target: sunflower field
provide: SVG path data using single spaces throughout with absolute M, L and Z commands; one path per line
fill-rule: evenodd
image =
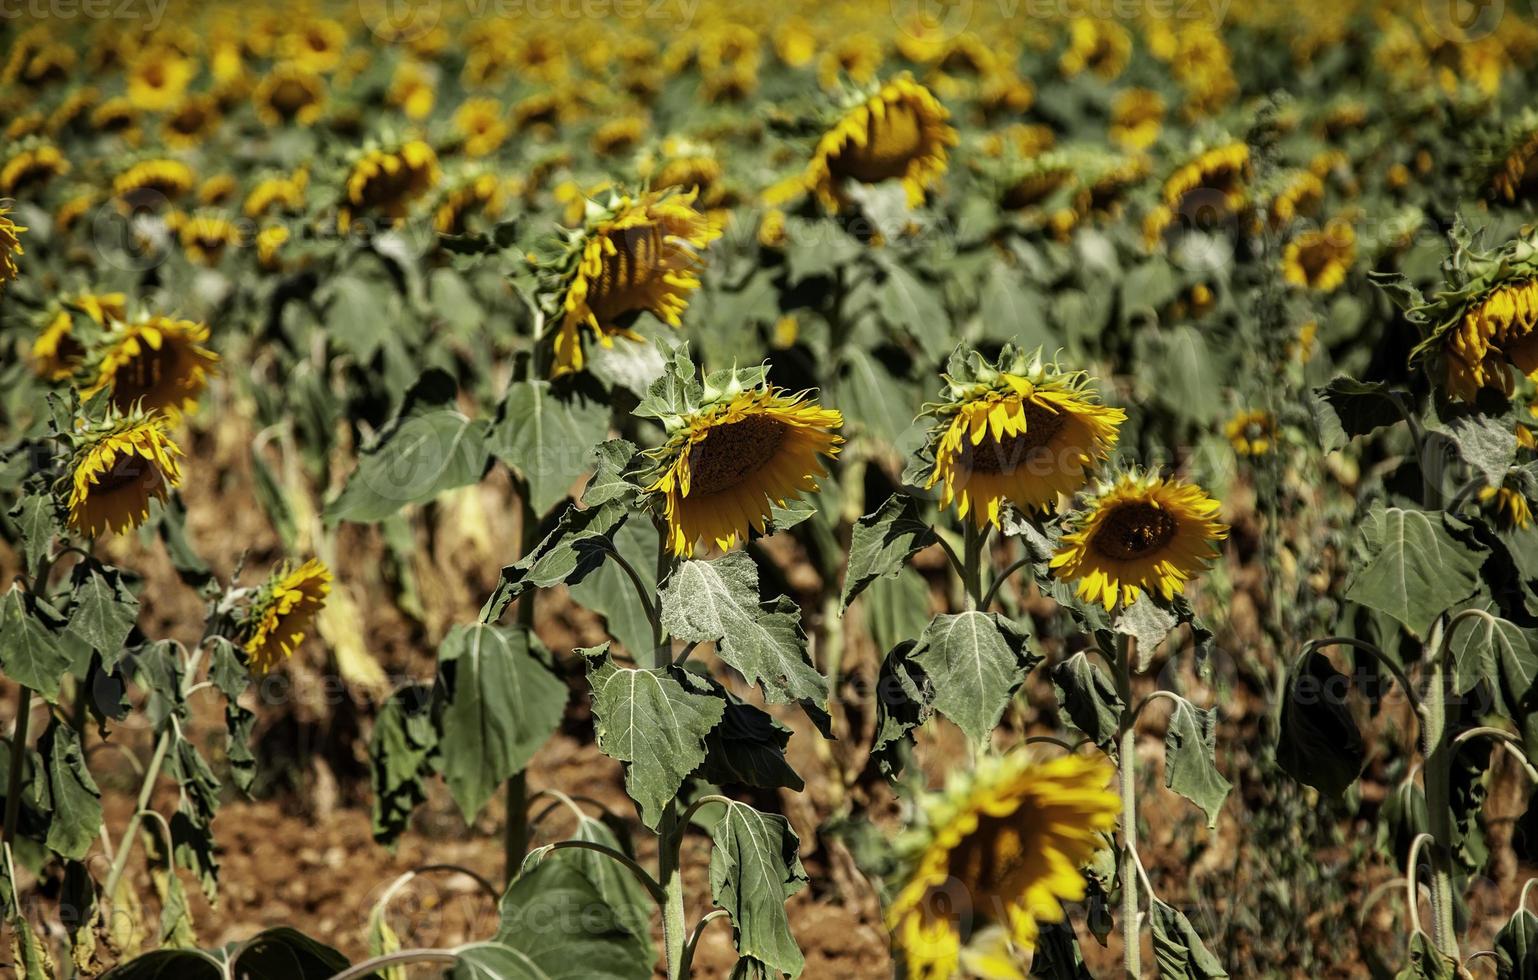
M 721 3 L 675 0 L 0 0 L 0 974 L 31 980 L 409 980 L 1309 978 L 1538 979 L 1538 376 L 1538 15 L 1516 0 L 843 0 Z

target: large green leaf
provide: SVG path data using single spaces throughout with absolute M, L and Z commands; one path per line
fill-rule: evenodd
M 438 649 L 441 683 L 441 751 L 443 771 L 448 786 L 465 819 L 470 821 L 507 778 L 522 770 L 536 751 L 558 727 L 569 692 L 564 682 L 555 674 L 548 653 L 525 628 L 477 624 L 453 627 Z
M 1404 969 L 1395 975 L 1395 980 L 1455 980 L 1459 975 L 1457 965 L 1451 958 L 1438 949 L 1427 934 L 1418 930 L 1413 933 L 1408 946 L 1408 962 Z
M 1525 908 L 1518 908 L 1495 937 L 1496 971 L 1499 980 L 1538 980 L 1538 918 Z
M 559 502 L 593 461 L 593 449 L 604 437 L 608 428 L 609 406 L 587 399 L 574 392 L 557 393 L 549 381 L 520 381 L 510 386 L 499 415 L 489 434 L 488 444 L 491 452 L 521 475 L 529 487 L 532 506 L 541 515 Z
M 697 775 L 711 783 L 750 786 L 770 789 L 787 787 L 798 792 L 804 788 L 804 782 L 786 760 L 785 749 L 792 732 L 756 706 L 729 699 L 721 722 L 706 738 L 706 756 Z
M 1052 668 L 1051 674 L 1059 703 L 1074 726 L 1114 759 L 1117 748 L 1117 740 L 1120 718 L 1125 706 L 1116 689 L 1115 683 L 1093 661 L 1086 652 L 1080 651 Z
M 1215 747 L 1217 711 L 1198 709 L 1186 699 L 1176 696 L 1174 710 L 1169 718 L 1165 740 L 1166 762 L 1166 786 L 1185 797 L 1203 810 L 1207 817 L 1209 829 L 1213 828 L 1231 785 L 1217 768 Z
M 1150 925 L 1159 980 L 1217 980 L 1228 977 L 1220 962 L 1205 946 L 1201 938 L 1184 914 L 1154 897 L 1151 901 Z
M 783 815 L 762 813 L 736 801 L 725 804 L 725 812 L 710 830 L 714 844 L 710 865 L 711 890 L 716 904 L 730 912 L 739 954 L 756 960 L 780 973 L 796 978 L 805 964 L 789 924 L 784 902 L 805 885 L 808 879 L 798 857 L 799 840 Z
M 628 516 L 628 510 L 618 501 L 584 509 L 570 505 L 562 513 L 554 528 L 527 554 L 514 563 L 503 567 L 497 587 L 483 606 L 479 618 L 484 624 L 496 621 L 513 601 L 532 588 L 545 588 L 562 583 L 574 586 L 602 565 L 614 547 L 611 537 Z
M 39 739 L 37 750 L 44 763 L 53 813 L 48 825 L 47 846 L 66 858 L 81 859 L 98 839 L 102 823 L 100 792 L 86 764 L 85 754 L 78 735 L 73 728 L 55 719 Z
M 912 657 L 933 684 L 933 707 L 955 722 L 975 744 L 986 741 L 1031 667 L 1040 661 L 1040 656 L 1029 649 L 1030 637 L 1001 615 L 974 610 L 953 615 L 936 615 L 924 632 Z
M 1479 583 L 1478 574 L 1484 552 L 1452 535 L 1456 520 L 1441 512 L 1426 512 L 1376 504 L 1363 522 L 1355 543 L 1356 555 L 1345 592 L 1346 598 L 1393 617 L 1414 634 L 1423 638 L 1439 615 L 1473 595 Z
M 932 712 L 933 686 L 923 671 L 911 658 L 919 646 L 916 640 L 906 640 L 891 649 L 882 662 L 876 685 L 876 726 L 870 755 L 883 774 L 890 778 L 896 778 L 902 770 L 905 759 L 905 750 L 911 739 L 911 732 L 929 718 Z
M 1315 389 L 1312 395 L 1311 406 L 1323 449 L 1330 451 L 1342 448 L 1354 437 L 1369 434 L 1377 429 L 1400 421 L 1404 417 L 1396 401 L 1397 396 L 1384 384 L 1363 382 L 1347 377 L 1337 377 L 1325 386 Z
M 100 653 L 105 666 L 110 669 L 120 658 L 124 643 L 137 618 L 139 603 L 123 584 L 116 570 L 81 565 L 82 572 L 76 576 L 76 587 L 67 632 Z
M 373 795 L 372 814 L 372 833 L 376 841 L 392 847 L 406 828 L 412 811 L 427 798 L 425 778 L 432 769 L 431 760 L 438 746 L 438 732 L 432 716 L 431 688 L 417 684 L 397 692 L 385 704 L 376 718 L 369 748 Z
M 71 663 L 69 653 L 60 642 L 57 634 L 34 615 L 24 593 L 18 585 L 0 599 L 0 666 L 8 678 L 37 692 L 51 703 L 57 700 L 61 679 L 69 670 Z
M 1458 623 L 1448 640 L 1453 659 L 1453 678 L 1457 693 L 1467 693 L 1481 681 L 1499 682 L 1513 711 L 1526 702 L 1538 677 L 1538 630 L 1520 626 L 1492 613 L 1490 617 L 1471 617 Z
M 580 651 L 587 660 L 598 746 L 606 754 L 626 764 L 626 788 L 639 806 L 643 821 L 650 827 L 657 827 L 664 807 L 676 797 L 686 777 L 705 760 L 705 737 L 722 719 L 726 703 L 721 697 L 696 693 L 678 680 L 673 668 L 633 669 L 618 667 L 608 655 L 608 644 Z
M 582 606 L 603 616 L 608 633 L 628 650 L 644 659 L 654 645 L 653 629 L 631 579 L 617 562 L 605 561 L 583 579 L 570 586 L 572 599 Z M 610 537 L 616 550 L 623 556 L 648 590 L 654 594 L 658 550 L 660 546 L 659 536 L 649 520 L 626 520 Z
M 592 885 L 621 924 L 625 926 L 644 951 L 648 960 L 654 958 L 650 936 L 650 922 L 653 904 L 651 896 L 628 868 L 607 855 L 588 849 L 562 849 L 549 855 L 544 862 L 563 862 L 575 867 Z M 569 838 L 604 846 L 616 852 L 626 853 L 627 849 L 607 823 L 582 815 Z
M 18 525 L 28 573 L 36 575 L 42 561 L 48 555 L 51 543 L 59 528 L 58 508 L 52 495 L 45 493 L 30 493 L 23 496 L 8 514 Z
M 845 610 L 851 601 L 877 579 L 898 574 L 911 556 L 934 543 L 936 539 L 933 529 L 919 517 L 917 502 L 909 495 L 898 493 L 891 496 L 873 513 L 859 518 L 852 530 L 841 604 Z
M 824 716 L 829 684 L 810 661 L 797 607 L 788 597 L 762 604 L 759 599 L 757 566 L 746 552 L 736 551 L 713 561 L 691 560 L 678 565 L 660 594 L 662 624 L 669 634 L 682 641 L 715 642 L 722 659 L 762 688 L 766 700 L 775 703 L 800 702 L 817 718 Z

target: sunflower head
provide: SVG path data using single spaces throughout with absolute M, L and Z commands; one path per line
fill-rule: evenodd
M 1217 519 L 1220 505 L 1197 485 L 1131 470 L 1098 484 L 1083 508 L 1071 515 L 1051 565 L 1059 578 L 1077 583 L 1076 592 L 1082 600 L 1101 603 L 1107 610 L 1136 601 L 1145 589 L 1170 600 L 1216 556 L 1216 543 L 1228 536 L 1228 527 Z
M 1088 889 L 1081 871 L 1115 827 L 1120 798 L 1108 788 L 1114 773 L 1106 761 L 1070 755 L 1038 763 L 1019 750 L 1001 758 L 983 759 L 971 775 L 953 775 L 945 791 L 923 800 L 924 826 L 904 840 L 910 871 L 886 915 L 893 943 L 913 980 L 950 980 L 960 969 L 964 949 L 991 932 L 986 926 L 1001 928 L 1012 948 L 1007 959 L 1022 965 L 1037 945 L 1040 924 L 1064 921 L 1063 903 L 1081 900 Z
M 1478 175 L 1482 185 L 1474 189 L 1488 199 L 1514 205 L 1538 199 L 1538 110 L 1527 108 L 1513 120 L 1496 129 L 1488 129 L 1475 136 L 1473 173 Z
M 506 110 L 498 100 L 485 97 L 471 97 L 460 105 L 453 115 L 453 125 L 463 141 L 464 152 L 471 157 L 485 156 L 496 151 L 506 139 L 510 131 Z
M 445 235 L 458 235 L 477 222 L 496 220 L 502 213 L 505 206 L 505 182 L 491 171 L 470 170 L 452 183 L 440 197 L 433 211 L 434 230 Z
M 1054 506 L 1060 495 L 1076 493 L 1115 446 L 1118 426 L 1126 419 L 1123 410 L 1102 406 L 1085 372 L 1070 372 L 1043 360 L 1040 350 L 1030 354 L 1009 346 L 991 363 L 978 354 L 959 351 L 951 357 L 942 401 L 925 405 L 924 414 L 934 419 L 919 466 L 909 477 L 924 479 L 926 489 L 941 484 L 941 507 L 955 505 L 959 518 L 970 518 L 976 526 L 998 525 L 1005 502 L 1029 511 Z
M 203 346 L 211 334 L 206 324 L 159 315 L 113 324 L 87 362 L 86 372 L 94 380 L 82 395 L 88 398 L 103 390 L 110 392 L 111 404 L 121 412 L 140 405 L 144 410 L 161 412 L 173 418 L 194 407 L 218 361 L 218 356 Z
M 184 97 L 178 106 L 165 119 L 163 133 L 168 145 L 185 148 L 200 145 L 217 127 L 221 118 L 220 106 L 213 96 L 201 92 Z
M 806 189 L 814 192 L 829 210 L 838 210 L 847 204 L 843 186 L 847 180 L 870 185 L 890 180 L 900 180 L 911 207 L 923 203 L 927 190 L 947 171 L 949 147 L 958 144 L 957 131 L 948 124 L 949 113 L 930 91 L 904 74 L 853 100 L 820 139 L 801 181 Z
M 107 327 L 108 323 L 122 320 L 125 316 L 126 295 L 122 293 L 81 294 L 61 302 L 47 317 L 42 330 L 33 344 L 31 353 L 37 374 L 48 381 L 61 381 L 71 378 L 86 360 L 89 343 L 95 338 L 84 336 L 77 330 L 76 316 L 84 316 L 89 322 L 87 327 L 99 331 Z
M 1151 246 L 1180 222 L 1193 222 L 1200 226 L 1239 215 L 1249 202 L 1249 183 L 1252 173 L 1250 147 L 1242 141 L 1226 141 L 1194 153 L 1168 175 L 1161 189 L 1159 203 L 1144 219 L 1144 237 Z
M 10 216 L 13 201 L 6 199 L 0 199 L 0 287 L 17 278 L 19 271 L 15 258 L 25 253 L 19 237 L 20 233 L 28 230 L 26 226 L 18 226 Z
M 258 118 L 271 128 L 289 125 L 309 126 L 319 119 L 325 107 L 326 97 L 326 82 L 317 72 L 298 63 L 282 62 L 273 66 L 257 85 L 252 96 L 252 103 Z
M 168 432 L 168 422 L 160 413 L 134 410 L 127 413 L 110 412 L 105 420 L 76 434 L 76 446 L 67 478 L 69 523 L 77 532 L 91 538 L 107 532 L 123 533 L 148 520 L 150 499 L 165 500 L 170 491 L 181 483 L 181 471 L 176 458 L 182 454 Z
M 696 191 L 679 193 L 663 189 L 632 196 L 609 190 L 601 200 L 586 200 L 583 227 L 565 232 L 561 241 L 552 243 L 540 261 L 549 314 L 560 318 L 560 328 L 554 333 L 554 375 L 583 369 L 585 333 L 610 347 L 615 336 L 638 339 L 631 326 L 639 315 L 647 312 L 673 327 L 679 326 L 691 292 L 699 287 L 704 248 L 721 236 L 719 224 L 695 208 Z
M 0 196 L 8 197 L 26 192 L 34 192 L 53 178 L 68 174 L 72 166 L 57 146 L 50 142 L 34 139 L 28 139 L 19 144 L 0 165 Z
M 1132 53 L 1132 36 L 1125 27 L 1111 19 L 1087 16 L 1073 18 L 1068 27 L 1067 47 L 1059 59 L 1059 68 L 1066 77 L 1073 77 L 1087 70 L 1107 80 L 1117 78 L 1126 67 Z
M 1285 246 L 1282 261 L 1283 277 L 1289 284 L 1326 293 L 1333 292 L 1343 284 L 1356 259 L 1357 247 L 1355 231 L 1349 222 L 1339 219 L 1333 219 L 1320 227 L 1308 229 L 1299 233 Z
M 242 209 L 247 218 L 257 218 L 272 213 L 297 213 L 303 210 L 308 179 L 308 172 L 301 168 L 291 174 L 271 173 L 261 178 L 252 188 L 245 198 Z
M 205 266 L 216 266 L 228 248 L 240 244 L 241 236 L 239 228 L 227 218 L 216 212 L 201 212 L 189 215 L 178 215 L 172 224 L 185 254 L 191 262 Z
M 363 214 L 379 215 L 394 225 L 404 221 L 414 203 L 436 187 L 442 177 L 437 156 L 429 143 L 413 138 L 391 148 L 375 146 L 363 151 L 354 162 L 346 179 L 343 197 L 338 213 L 338 228 L 345 232 L 351 228 L 356 217 Z
M 131 164 L 117 174 L 113 181 L 113 193 L 131 207 L 151 206 L 165 200 L 174 200 L 189 192 L 195 184 L 195 175 L 191 167 L 179 160 L 171 158 L 146 158 Z
M 1512 530 L 1520 530 L 1528 528 L 1532 522 L 1531 508 L 1527 499 L 1520 490 L 1509 484 L 1498 486 L 1486 486 L 1480 490 L 1478 496 L 1481 503 L 1503 529 Z
M 1270 453 L 1277 442 L 1277 422 L 1274 413 L 1263 410 L 1247 410 L 1238 412 L 1224 425 L 1224 433 L 1236 453 L 1242 456 L 1258 457 Z
M 248 612 L 242 631 L 250 669 L 259 675 L 266 674 L 294 652 L 312 626 L 316 616 L 324 606 L 333 580 L 331 571 L 318 559 L 310 559 L 298 568 L 290 570 L 286 565 L 276 569 L 259 591 Z
M 128 68 L 127 96 L 131 104 L 137 109 L 148 112 L 160 112 L 174 108 L 182 99 L 189 84 L 197 72 L 197 65 L 173 48 L 159 45 L 144 49 Z
M 668 370 L 635 414 L 658 419 L 670 435 L 664 446 L 646 453 L 652 464 L 644 482 L 648 492 L 660 497 L 667 523 L 670 550 L 676 555 L 691 556 L 702 539 L 726 551 L 746 538 L 750 529 L 764 533 L 773 508 L 818 489 L 817 480 L 827 474 L 822 458 L 836 455 L 843 440 L 835 431 L 843 425 L 840 412 L 818 406 L 806 392 L 792 394 L 767 386 L 764 368 L 740 369 L 713 373 L 700 384 L 682 346 Z
M 1113 101 L 1109 134 L 1111 141 L 1126 151 L 1139 152 L 1146 150 L 1159 138 L 1167 107 L 1164 98 L 1156 91 L 1144 88 L 1127 88 L 1118 93 Z

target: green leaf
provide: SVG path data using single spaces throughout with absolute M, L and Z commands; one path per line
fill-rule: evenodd
M 511 603 L 531 588 L 546 588 L 559 584 L 575 585 L 603 564 L 613 548 L 612 536 L 629 515 L 627 510 L 621 503 L 610 503 L 582 510 L 571 504 L 561 515 L 555 527 L 525 556 L 512 564 L 502 568 L 499 583 L 482 608 L 479 619 L 484 623 L 496 622 Z
M 1323 654 L 1310 650 L 1288 676 L 1282 711 L 1276 757 L 1279 766 L 1293 778 L 1332 797 L 1340 797 L 1357 778 L 1365 762 L 1365 748 L 1361 735 L 1345 701 L 1350 679 L 1338 672 Z
M 603 617 L 608 633 L 628 650 L 644 659 L 654 646 L 653 628 L 631 580 L 617 562 L 605 561 L 583 579 L 570 587 L 572 600 Z M 650 592 L 655 593 L 659 536 L 649 520 L 624 521 L 611 536 L 615 548 L 627 561 Z
M 1153 897 L 1151 901 L 1150 923 L 1159 980 L 1216 980 L 1228 977 L 1220 962 L 1210 953 L 1185 915 L 1173 907 Z
M 800 792 L 805 783 L 785 759 L 785 749 L 793 732 L 756 706 L 729 698 L 721 722 L 706 737 L 706 757 L 696 775 L 710 783 L 749 786 L 770 789 L 785 787 Z
M 1039 346 L 1046 348 L 1056 347 L 1058 340 L 1047 327 L 1045 298 L 1028 284 L 1018 270 L 997 262 L 984 278 L 979 299 L 978 316 L 982 338 L 1000 341 L 1011 341 L 1027 350 Z
M 381 283 L 350 275 L 340 275 L 332 278 L 321 299 L 326 304 L 324 314 L 327 335 L 363 362 L 371 360 L 378 351 L 385 337 L 400 321 L 400 301 L 395 290 Z
M 263 931 L 245 942 L 234 960 L 232 974 L 245 980 L 324 980 L 347 968 L 348 960 L 337 950 L 290 927 L 277 927 Z
M 179 949 L 194 949 L 197 944 L 196 935 L 191 918 L 185 891 L 175 870 L 158 826 L 152 823 L 143 827 L 141 832 L 151 879 L 161 905 L 160 936 L 159 945 L 164 948 Z
M 454 382 L 440 371 L 432 370 L 424 373 L 407 395 L 399 415 L 364 454 L 339 495 L 327 505 L 325 515 L 327 522 L 348 521 L 367 523 L 379 522 L 406 505 L 424 502 L 445 491 L 478 482 L 488 460 L 486 421 L 469 419 L 454 407 Z
M 1397 974 L 1394 980 L 1454 980 L 1458 975 L 1457 965 L 1451 958 L 1437 949 L 1429 936 L 1418 930 L 1412 935 L 1408 949 L 1408 961 L 1406 967 Z
M 72 727 L 55 719 L 39 739 L 37 750 L 44 763 L 53 813 L 48 825 L 46 845 L 63 857 L 78 860 L 98 841 L 103 817 L 100 792 L 86 764 L 85 754 L 78 735 Z
M 650 947 L 637 939 L 622 917 L 575 864 L 562 860 L 547 860 L 516 878 L 500 902 L 500 924 L 491 944 L 477 944 L 457 950 L 461 958 L 453 977 L 478 980 L 645 980 L 653 975 Z
M 510 386 L 487 442 L 492 454 L 518 471 L 529 487 L 532 506 L 537 514 L 544 514 L 565 497 L 579 477 L 588 469 L 593 460 L 593 448 L 605 437 L 609 422 L 609 406 L 587 399 L 573 391 L 557 395 L 549 381 L 520 381 Z
M 1085 963 L 1075 931 L 1071 922 L 1065 921 L 1061 923 L 1045 923 L 1041 925 L 1038 943 L 1032 958 L 1030 977 L 1045 980 L 1094 980 Z
M 587 661 L 598 747 L 607 755 L 625 763 L 627 791 L 639 806 L 643 821 L 655 829 L 665 806 L 676 797 L 685 779 L 705 758 L 705 737 L 723 718 L 725 703 L 720 697 L 692 692 L 677 679 L 673 668 L 649 669 L 619 668 L 608 655 L 608 644 L 579 651 Z
M 1480 414 L 1457 414 L 1429 428 L 1447 435 L 1455 445 L 1460 457 L 1483 476 L 1487 483 L 1497 486 L 1501 484 L 1514 461 L 1517 445 L 1514 427 L 1502 419 Z
M 876 724 L 871 753 L 879 768 L 888 778 L 896 778 L 903 768 L 905 748 L 910 740 L 910 733 L 930 717 L 932 712 L 933 688 L 923 671 L 911 658 L 918 645 L 915 640 L 906 640 L 890 650 L 882 662 L 876 685 Z
M 507 778 L 521 770 L 559 725 L 569 693 L 565 683 L 555 674 L 547 652 L 525 628 L 474 624 L 454 627 L 439 647 L 442 734 L 439 743 L 446 782 L 464 818 L 470 822 Z
M 426 776 L 430 774 L 439 736 L 432 714 L 432 691 L 427 685 L 414 685 L 397 692 L 385 704 L 376 718 L 369 748 L 372 789 L 372 831 L 375 841 L 392 848 L 408 825 L 411 813 L 427 797 Z
M 912 658 L 930 679 L 934 692 L 932 706 L 958 725 L 974 743 L 981 744 L 988 738 L 1031 667 L 1040 661 L 1040 656 L 1029 649 L 1030 637 L 1001 615 L 973 610 L 958 614 L 936 616 L 927 627 Z
M 784 902 L 809 881 L 798 857 L 799 840 L 784 816 L 762 813 L 734 800 L 725 804 L 725 812 L 710 831 L 714 843 L 710 864 L 711 891 L 716 905 L 730 912 L 738 954 L 761 962 L 778 973 L 797 978 L 805 963 L 789 924 Z
M 1118 726 L 1125 706 L 1111 678 L 1093 662 L 1086 652 L 1080 651 L 1053 667 L 1051 674 L 1059 703 L 1074 726 L 1114 759 L 1117 748 Z
M 1453 657 L 1453 680 L 1458 694 L 1468 693 L 1481 681 L 1500 682 L 1513 711 L 1525 703 L 1538 679 L 1538 630 L 1522 627 L 1492 613 L 1487 617 L 1470 617 L 1458 623 L 1448 641 Z
M 1314 389 L 1311 400 L 1311 408 L 1322 446 L 1327 451 L 1334 451 L 1347 445 L 1353 437 L 1366 435 L 1380 428 L 1399 422 L 1404 417 L 1395 400 L 1396 396 L 1386 384 L 1361 382 L 1348 377 L 1337 377 L 1324 386 Z
M 8 678 L 39 693 L 51 704 L 57 701 L 62 677 L 69 671 L 71 664 L 69 653 L 59 641 L 58 635 L 35 616 L 28 606 L 26 595 L 18 585 L 0 599 L 0 666 Z
M 922 575 L 910 568 L 903 568 L 895 577 L 881 577 L 872 582 L 863 596 L 863 620 L 864 626 L 878 650 L 889 650 L 904 639 L 920 635 L 931 616 L 931 598 L 928 584 Z
M 1166 786 L 1183 796 L 1202 809 L 1207 817 L 1209 830 L 1216 826 L 1217 817 L 1232 784 L 1217 769 L 1215 746 L 1217 710 L 1199 710 L 1187 700 L 1176 696 L 1174 710 L 1169 720 L 1165 738 L 1166 761 Z
M 1139 672 L 1146 670 L 1156 650 L 1178 623 L 1177 614 L 1146 592 L 1138 599 L 1119 611 L 1112 621 L 1112 628 L 1117 633 L 1130 636 L 1136 640 L 1136 658 L 1135 669 Z
M 913 555 L 934 543 L 937 539 L 932 528 L 919 517 L 918 506 L 913 497 L 899 493 L 891 496 L 873 513 L 860 518 L 853 527 L 840 609 L 847 609 L 851 601 L 878 578 L 896 576 Z
M 226 743 L 226 757 L 231 769 L 232 781 L 241 792 L 249 794 L 255 778 L 256 761 L 250 743 L 256 719 L 255 714 L 241 705 L 238 700 L 250 685 L 250 674 L 233 643 L 222 637 L 215 637 L 210 640 L 213 647 L 210 669 L 210 678 L 225 697 Z
M 938 287 L 922 281 L 906 267 L 893 260 L 881 262 L 886 272 L 885 281 L 876 292 L 879 313 L 887 324 L 904 332 L 917 343 L 929 360 L 938 361 L 947 355 L 955 343 L 950 317 L 941 301 Z
M 1496 973 L 1499 980 L 1538 980 L 1538 918 L 1524 908 L 1518 908 L 1495 937 L 1494 946 L 1497 958 Z
M 582 502 L 591 507 L 630 497 L 643 492 L 642 487 L 631 479 L 630 471 L 637 458 L 637 448 L 632 442 L 622 439 L 613 439 L 598 444 L 592 453 L 595 463 L 594 472 L 583 491 Z
M 677 567 L 660 593 L 662 625 L 670 635 L 686 642 L 715 642 L 722 660 L 743 674 L 748 682 L 759 684 L 770 703 L 801 702 L 816 720 L 824 711 L 828 695 L 828 682 L 810 662 L 797 606 L 786 597 L 767 603 L 759 602 L 758 569 L 749 555 L 738 550 L 713 561 L 690 560 Z
M 1452 535 L 1450 528 L 1462 524 L 1440 511 L 1425 512 L 1375 504 L 1361 525 L 1355 544 L 1356 559 L 1346 587 L 1346 598 L 1391 616 L 1417 636 L 1423 637 L 1439 615 L 1473 595 L 1479 584 L 1478 574 L 1483 554 Z
M 607 906 L 643 948 L 648 959 L 654 958 L 650 936 L 652 898 L 630 870 L 607 855 L 587 849 L 564 849 L 553 852 L 545 859 L 546 863 L 558 861 L 575 867 L 600 895 Z M 620 853 L 630 853 L 610 826 L 602 821 L 582 815 L 569 838 L 602 845 Z
M 35 575 L 48 555 L 52 541 L 59 530 L 57 507 L 51 493 L 30 493 L 23 496 L 8 514 L 18 525 L 27 573 Z
M 138 617 L 138 601 L 124 586 L 118 571 L 105 567 L 98 568 L 81 565 L 82 573 L 77 575 L 74 602 L 66 632 L 98 651 L 102 656 L 104 665 L 109 669 L 121 659 L 124 644 Z
M 120 965 L 102 975 L 101 980 L 166 980 L 173 977 L 177 980 L 224 980 L 223 961 L 207 953 L 197 950 L 157 950 Z

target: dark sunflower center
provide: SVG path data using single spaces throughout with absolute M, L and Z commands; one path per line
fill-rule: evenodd
M 662 272 L 664 241 L 660 230 L 653 225 L 626 229 L 609 236 L 616 249 L 615 254 L 604 256 L 599 279 L 593 284 L 591 304 L 603 319 L 611 319 L 646 306 L 638 292 L 651 284 Z
M 179 356 L 174 344 L 167 340 L 158 350 L 144 346 L 139 355 L 118 369 L 114 385 L 114 403 L 127 404 L 142 397 L 149 399 L 166 379 L 175 377 L 178 366 Z
M 137 486 L 151 489 L 160 482 L 161 477 L 157 468 L 149 461 L 134 453 L 122 453 L 116 457 L 110 469 L 99 476 L 91 493 L 99 495 L 109 495 L 119 490 Z
M 838 176 L 849 177 L 864 183 L 876 183 L 905 176 L 909 164 L 921 151 L 923 144 L 922 124 L 914 107 L 905 102 L 887 105 L 884 116 L 880 120 L 872 119 L 869 124 L 868 141 L 864 147 L 849 145 L 829 164 Z
M 1027 426 L 1024 432 L 999 439 L 987 438 L 975 445 L 965 436 L 959 464 L 969 472 L 994 475 L 1014 472 L 1022 465 L 1048 454 L 1051 442 L 1067 423 L 1067 415 L 1028 401 L 1023 406 Z
M 710 429 L 705 438 L 691 448 L 689 455 L 691 478 L 690 495 L 709 495 L 735 486 L 754 473 L 773 457 L 783 441 L 787 426 L 780 420 L 762 415 L 747 417 L 736 422 Z
M 281 114 L 292 117 L 311 102 L 310 92 L 303 83 L 293 79 L 285 79 L 274 88 L 269 100 L 271 106 Z
M 1106 518 L 1092 540 L 1093 547 L 1104 556 L 1119 561 L 1135 560 L 1155 553 L 1174 537 L 1178 528 L 1177 520 L 1167 511 L 1149 503 L 1130 503 L 1117 506 Z

